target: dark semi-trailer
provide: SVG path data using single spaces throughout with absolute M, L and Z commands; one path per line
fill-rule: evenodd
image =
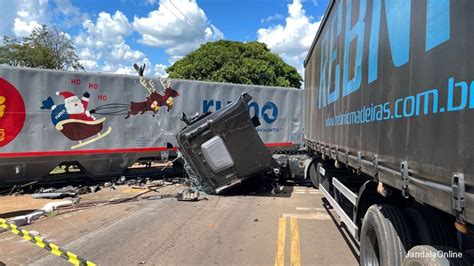
M 474 1 L 466 0 L 335 0 L 330 3 L 305 62 L 305 109 L 304 113 L 305 143 L 314 157 L 308 171 L 313 182 L 337 212 L 343 225 L 360 244 L 360 264 L 365 265 L 399 265 L 420 262 L 433 263 L 451 260 L 470 264 L 468 255 L 473 248 L 474 195 Z

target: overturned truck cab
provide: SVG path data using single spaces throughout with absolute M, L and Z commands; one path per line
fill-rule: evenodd
M 182 119 L 187 125 L 176 135 L 179 149 L 187 165 L 186 170 L 190 176 L 196 178 L 204 192 L 212 194 L 218 194 L 228 188 L 240 183 L 245 180 L 271 170 L 278 166 L 271 153 L 259 136 L 255 128 L 259 123 L 257 117 L 251 118 L 248 109 L 248 104 L 252 97 L 244 92 L 237 101 L 214 113 L 207 112 L 188 120 L 184 114 Z

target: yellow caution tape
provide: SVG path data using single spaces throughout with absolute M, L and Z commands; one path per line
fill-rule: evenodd
M 57 256 L 61 257 L 65 259 L 69 262 L 74 265 L 96 266 L 96 264 L 92 262 L 86 260 L 70 252 L 65 250 L 54 244 L 38 236 L 34 236 L 26 230 L 16 226 L 15 224 L 7 222 L 5 219 L 0 219 L 0 227 L 5 229 L 35 244 L 40 247 L 49 251 L 53 254 Z

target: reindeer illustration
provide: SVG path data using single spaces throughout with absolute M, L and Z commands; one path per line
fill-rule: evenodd
M 128 118 L 132 115 L 143 114 L 148 111 L 152 111 L 154 116 L 156 115 L 161 106 L 167 105 L 168 111 L 173 108 L 174 101 L 174 97 L 179 96 L 179 93 L 173 89 L 171 87 L 168 82 L 164 82 L 161 78 L 160 81 L 164 89 L 164 96 L 158 93 L 155 88 L 155 84 L 153 80 L 146 80 L 143 75 L 145 68 L 145 64 L 141 67 L 134 63 L 134 69 L 138 72 L 139 76 L 139 80 L 140 84 L 144 87 L 148 94 L 147 93 L 146 101 L 142 102 L 131 102 L 130 106 L 130 110 L 125 118 Z
M 180 95 L 176 90 L 172 89 L 169 83 L 170 82 L 163 82 L 163 80 L 161 78 L 160 81 L 164 89 L 164 94 L 163 98 L 164 102 L 168 108 L 167 111 L 168 111 L 173 108 L 174 102 L 174 98 L 180 96 Z

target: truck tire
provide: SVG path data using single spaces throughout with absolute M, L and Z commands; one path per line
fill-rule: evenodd
M 313 160 L 308 168 L 308 174 L 313 185 L 317 188 L 319 188 L 320 176 L 319 172 L 317 170 L 318 164 L 319 164 L 317 160 Z
M 405 256 L 407 251 L 411 246 L 411 236 L 402 213 L 397 207 L 390 205 L 383 205 L 372 205 L 367 211 L 363 220 L 360 239 L 360 265 L 401 265 Z
M 474 261 L 467 255 L 453 248 L 447 247 L 435 246 L 423 245 L 419 245 L 414 247 L 410 249 L 403 261 L 403 266 L 433 266 L 456 265 L 460 266 L 469 265 L 473 265 Z M 463 257 L 449 256 L 439 256 L 444 253 L 453 254 L 461 254 Z
M 454 224 L 451 229 L 451 231 L 446 219 L 428 208 L 421 207 L 423 208 L 408 208 L 403 211 L 408 224 L 410 224 L 410 228 L 413 238 L 413 244 L 416 245 L 443 246 L 455 246 L 456 242 L 454 228 Z

